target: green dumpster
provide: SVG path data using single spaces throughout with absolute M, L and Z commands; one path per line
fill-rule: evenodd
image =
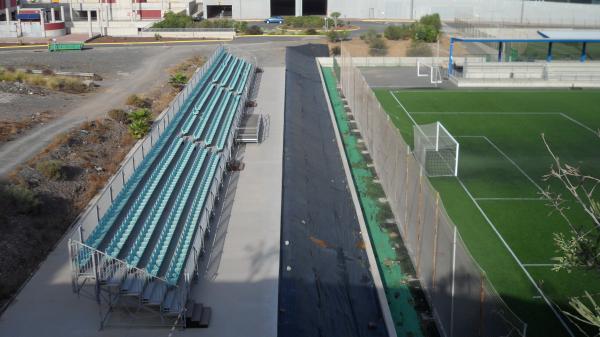
M 72 42 L 68 43 L 64 42 L 60 43 L 54 42 L 52 42 L 48 44 L 48 50 L 51 52 L 56 51 L 77 50 L 82 50 L 84 46 L 84 42 Z

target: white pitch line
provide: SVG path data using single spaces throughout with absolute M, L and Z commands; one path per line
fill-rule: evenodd
M 420 128 L 416 122 L 408 111 L 396 96 L 393 91 L 389 91 L 392 96 L 403 110 L 404 110 L 405 114 L 409 117 L 412 122 L 414 126 L 416 126 Z
M 544 191 L 524 170 L 515 162 L 507 155 L 497 146 L 489 139 L 485 136 L 481 136 L 500 153 L 516 167 L 533 185 L 535 185 L 538 190 L 543 193 Z
M 505 247 L 509 252 L 525 274 L 540 295 L 567 331 L 571 337 L 575 337 L 575 336 L 560 314 L 556 310 L 544 293 L 539 287 L 535 281 L 526 269 L 517 256 L 502 236 L 490 219 L 477 202 L 473 197 L 460 178 L 456 177 L 459 183 L 478 209 L 486 221 L 491 227 Z
M 484 111 L 479 112 L 457 111 L 443 111 L 439 112 L 427 111 L 419 111 L 417 112 L 411 112 L 411 114 L 445 114 L 452 115 L 454 114 L 459 115 L 463 114 L 464 115 L 560 115 L 563 113 L 551 112 L 482 112 Z
M 507 197 L 509 198 L 504 198 L 500 197 L 498 198 L 490 197 L 492 198 L 488 198 L 482 197 L 484 198 L 474 198 L 475 200 L 486 201 L 544 201 L 547 199 L 540 198 L 536 198 L 524 197 L 520 198 L 520 197 L 513 198 Z
M 556 265 L 554 264 L 523 264 L 524 267 L 553 267 Z
M 598 135 L 600 131 L 596 131 L 592 129 L 586 125 L 565 114 L 564 113 L 560 113 L 560 115 L 572 122 L 580 126 L 596 135 Z

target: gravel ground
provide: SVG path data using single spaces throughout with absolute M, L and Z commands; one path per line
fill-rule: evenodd
M 156 46 L 134 47 L 92 48 L 77 52 L 50 53 L 44 50 L 24 51 L 7 51 L 1 53 L 0 64 L 4 66 L 49 68 L 54 70 L 67 71 L 92 72 L 100 75 L 106 80 L 119 79 L 137 69 L 146 61 L 168 50 L 173 52 L 172 64 L 176 64 L 181 58 L 181 50 L 188 50 L 190 55 L 196 52 L 203 54 L 209 54 L 217 45 L 207 45 L 205 46 Z

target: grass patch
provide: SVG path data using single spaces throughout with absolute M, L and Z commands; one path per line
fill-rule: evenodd
M 18 70 L 8 67 L 6 68 L 0 67 L 0 81 L 15 82 L 25 83 L 29 85 L 43 87 L 48 89 L 70 93 L 83 93 L 89 91 L 89 88 L 80 79 L 64 76 L 58 76 L 51 74 L 34 74 Z

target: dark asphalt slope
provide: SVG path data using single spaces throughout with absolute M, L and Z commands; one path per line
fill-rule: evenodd
M 359 226 L 344 172 L 316 63 L 315 57 L 328 55 L 327 45 L 306 45 L 296 47 L 288 47 L 286 54 L 286 91 L 285 114 L 282 223 L 279 295 L 278 335 L 287 337 L 300 336 L 304 337 L 321 336 L 331 337 L 374 336 L 387 336 L 372 278 L 367 266 L 368 260 L 362 244 Z

